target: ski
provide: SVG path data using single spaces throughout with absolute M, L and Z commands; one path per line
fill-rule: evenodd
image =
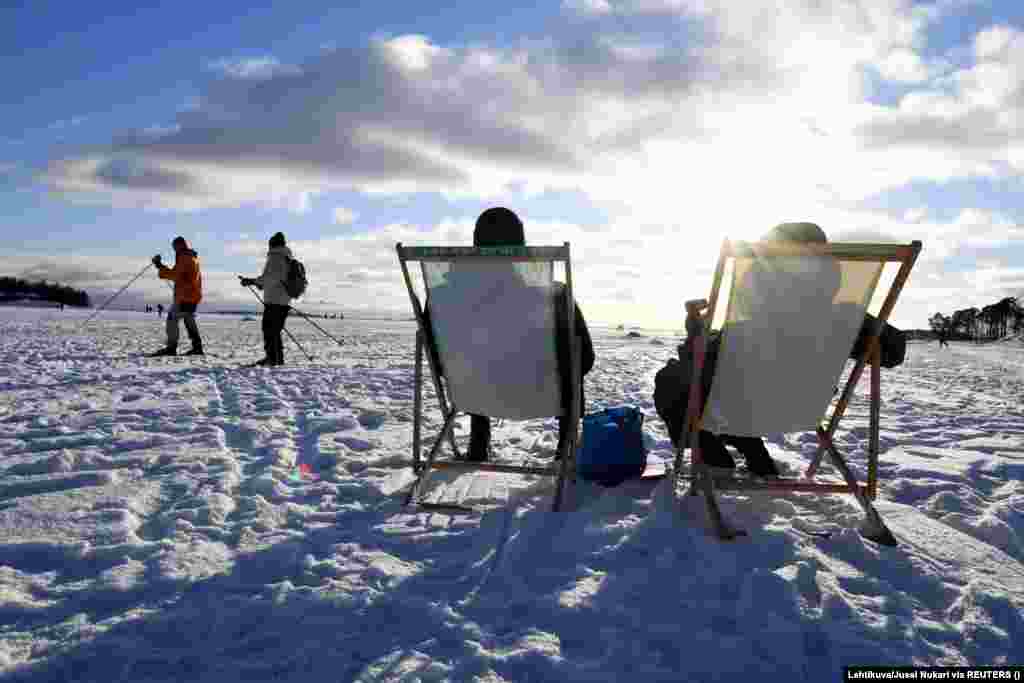
M 161 354 L 157 352 L 158 353 L 147 353 L 128 356 L 125 358 L 143 358 L 158 359 L 162 358 L 175 359 L 182 359 L 184 360 L 196 358 L 214 358 L 218 359 L 223 357 L 221 355 L 207 352 L 202 355 L 190 355 L 185 353 L 172 355 Z
M 267 367 L 282 367 L 280 366 L 272 366 L 264 364 L 260 361 L 256 361 L 256 362 L 241 364 L 237 367 L 240 369 L 252 368 Z

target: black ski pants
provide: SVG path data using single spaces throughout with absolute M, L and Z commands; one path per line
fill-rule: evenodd
M 285 305 L 271 304 L 266 304 L 262 321 L 262 327 L 266 357 L 269 365 L 283 365 L 284 362 L 282 332 L 291 307 Z
M 491 438 L 491 426 L 490 417 L 477 414 L 470 414 L 470 442 L 468 460 L 473 461 L 486 461 L 488 457 Z M 564 445 L 569 436 L 571 424 L 568 417 L 558 415 L 557 419 L 558 429 L 558 442 L 555 453 L 560 456 Z M 583 386 L 579 389 L 581 395 L 580 402 L 581 408 L 584 404 Z
M 175 303 L 168 310 L 166 321 L 167 347 L 171 349 L 177 349 L 180 334 L 179 321 L 183 322 L 191 342 L 193 349 L 202 350 L 202 342 L 195 318 L 197 304 L 181 303 Z

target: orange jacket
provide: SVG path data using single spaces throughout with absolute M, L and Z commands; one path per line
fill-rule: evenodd
M 174 281 L 174 303 L 179 304 L 197 304 L 201 302 L 202 296 L 202 280 L 199 265 L 198 254 L 193 250 L 187 248 L 176 252 L 175 263 L 173 269 L 162 265 L 157 269 L 160 278 Z

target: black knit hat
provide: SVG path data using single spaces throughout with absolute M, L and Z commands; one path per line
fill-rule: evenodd
M 806 222 L 788 222 L 775 225 L 762 239 L 769 241 L 783 241 L 811 243 L 827 243 L 827 236 L 821 227 L 814 223 Z
M 271 248 L 276 247 L 282 247 L 286 245 L 285 237 L 282 232 L 277 232 L 269 238 L 269 245 Z
M 525 238 L 523 224 L 514 212 L 504 207 L 493 207 L 484 211 L 477 219 L 474 232 L 474 246 L 480 247 L 501 246 L 525 246 Z
M 180 244 L 183 249 L 188 249 L 189 246 L 186 240 L 183 236 L 176 236 L 172 241 L 172 247 L 177 248 Z

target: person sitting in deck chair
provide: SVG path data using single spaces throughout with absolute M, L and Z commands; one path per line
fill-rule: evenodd
M 752 285 L 741 290 L 754 293 L 750 300 L 740 299 L 735 304 L 741 308 L 755 309 L 769 299 L 775 303 L 788 297 L 792 286 L 797 279 L 807 277 L 826 283 L 811 296 L 791 300 L 790 305 L 780 315 L 823 317 L 830 315 L 833 299 L 841 284 L 841 274 L 836 263 L 820 264 L 810 272 L 803 272 L 798 269 L 770 270 L 755 266 L 746 275 Z M 770 456 L 761 437 L 739 436 L 725 434 L 717 435 L 703 429 L 698 436 L 704 462 L 712 466 L 731 468 L 736 466 L 725 446 L 732 446 L 745 457 L 748 471 L 759 476 L 779 476 L 778 468 Z M 820 226 L 806 221 L 778 224 L 763 237 L 761 241 L 778 241 L 824 243 L 828 240 Z M 704 396 L 708 395 L 721 338 L 720 334 L 709 341 L 705 367 L 711 370 L 706 374 Z M 826 268 L 832 272 L 820 272 Z M 800 343 L 794 339 L 789 343 Z
M 684 431 L 683 421 L 685 417 L 692 373 L 692 354 L 690 343 L 680 346 L 680 358 L 685 362 L 671 363 L 656 375 L 655 403 L 657 412 L 669 428 L 669 435 L 674 444 L 679 444 Z M 735 463 L 726 446 L 732 446 L 744 456 L 748 471 L 759 476 L 779 476 L 778 468 L 770 456 L 761 437 L 739 436 L 724 434 L 718 435 L 703 429 L 698 435 L 703 461 L 710 466 L 734 469 Z M 812 223 L 783 223 L 772 229 L 762 240 L 809 242 L 827 242 L 824 230 Z M 703 398 L 707 398 L 714 374 L 721 338 L 719 332 L 709 336 L 702 376 Z M 775 272 L 768 273 L 752 269 L 745 277 L 753 278 L 758 287 L 755 291 L 779 294 L 777 288 L 785 288 L 785 278 L 791 274 Z M 822 305 L 830 305 L 839 283 L 839 273 L 837 268 L 834 287 L 830 291 L 818 290 Z M 795 302 L 794 310 L 799 311 L 801 306 L 817 307 L 811 302 Z M 740 301 L 739 306 L 756 306 L 758 302 Z
M 504 207 L 494 207 L 486 210 L 477 218 L 474 231 L 474 247 L 526 246 L 523 224 L 514 212 Z M 554 284 L 560 288 L 556 294 L 557 337 L 556 344 L 564 405 L 569 405 L 572 388 L 568 332 L 564 322 L 566 318 L 564 288 L 559 282 Z M 468 460 L 478 462 L 488 461 L 490 455 L 491 425 L 489 416 L 472 414 Z M 595 357 L 591 338 L 580 308 L 575 304 L 575 333 L 579 341 L 581 377 L 592 369 Z M 430 303 L 429 298 L 424 308 L 427 347 L 436 367 L 441 368 L 430 317 Z M 576 429 L 578 425 L 569 425 L 566 417 L 558 416 L 559 438 L 556 453 L 560 453 L 571 429 Z M 457 271 L 448 273 L 448 280 L 453 284 L 462 279 L 473 277 L 472 265 L 464 265 Z M 508 273 L 508 277 L 515 278 L 517 273 L 513 270 Z M 501 292 L 501 286 L 495 286 L 496 293 Z M 582 394 L 582 385 L 578 389 Z
M 757 265 L 744 276 L 751 279 L 742 290 L 754 293 L 752 298 L 771 300 L 772 308 L 780 315 L 807 316 L 824 319 L 832 316 L 833 300 L 841 285 L 841 274 L 837 264 L 817 262 L 814 266 L 806 262 L 799 268 L 769 271 Z M 778 468 L 768 453 L 762 437 L 717 434 L 703 429 L 698 436 L 704 463 L 715 467 L 734 468 L 735 462 L 725 446 L 731 446 L 744 456 L 749 471 L 759 476 L 779 476 Z M 668 426 L 672 443 L 678 443 L 683 431 L 682 421 L 685 414 L 693 365 L 684 362 L 673 365 L 662 381 L 656 376 L 656 409 Z M 807 222 L 780 223 L 767 233 L 761 240 L 812 243 L 827 243 L 827 236 L 820 226 Z M 886 323 L 881 333 L 882 367 L 893 367 L 903 362 L 905 341 L 900 331 Z M 703 396 L 706 400 L 711 386 L 721 340 L 720 332 L 709 336 L 702 378 Z M 807 288 L 791 287 L 802 276 L 823 283 L 810 297 L 788 299 L 790 289 L 804 292 Z M 858 358 L 874 325 L 874 317 L 868 314 L 849 357 Z M 736 301 L 737 307 L 755 309 L 765 302 L 742 299 Z M 816 339 L 787 339 L 788 344 L 806 344 L 811 355 Z M 683 357 L 692 362 L 689 345 L 685 345 Z M 674 386 L 680 379 L 682 383 L 681 391 Z

